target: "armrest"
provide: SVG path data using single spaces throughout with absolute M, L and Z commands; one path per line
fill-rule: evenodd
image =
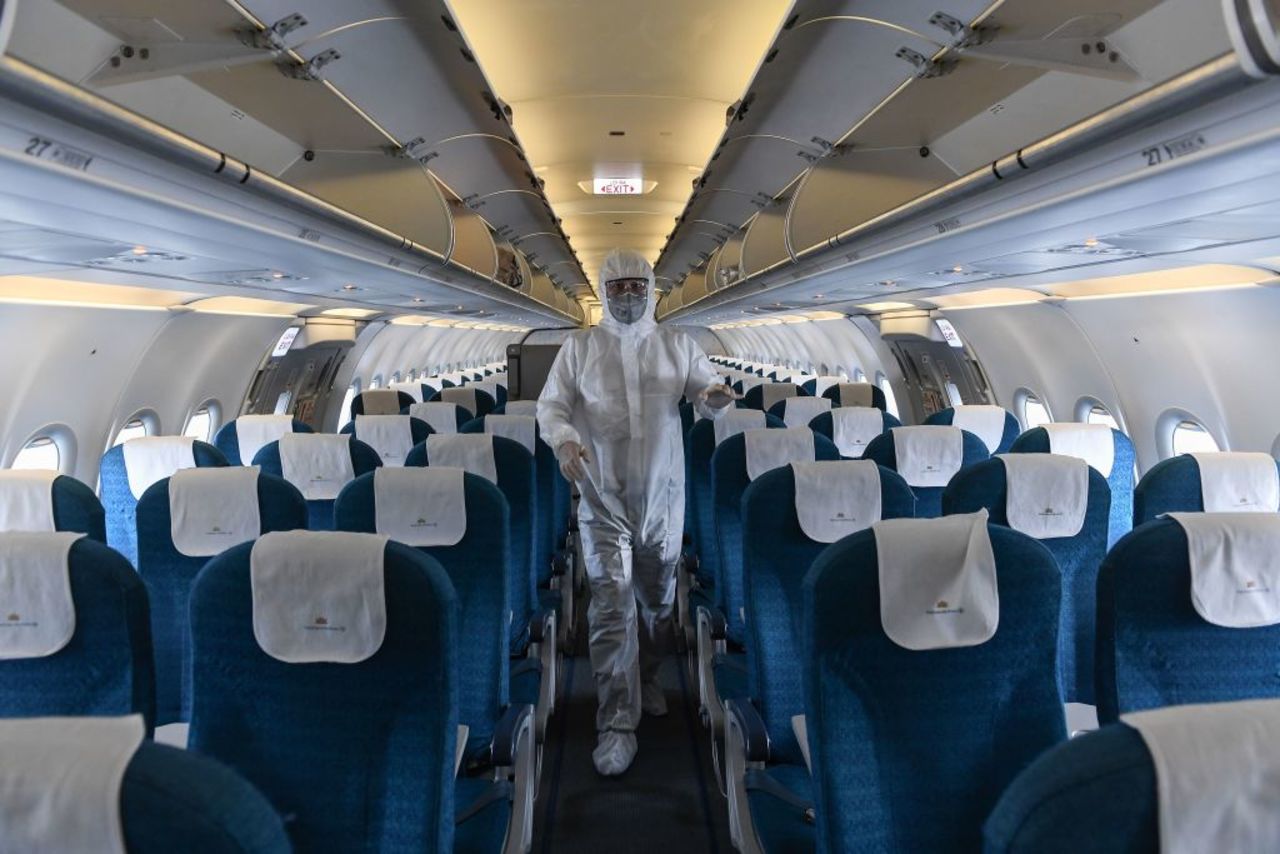
M 727 633 L 727 621 L 722 613 L 718 609 L 710 612 L 710 631 L 712 640 L 721 641 L 726 639 Z
M 769 739 L 765 725 L 758 712 L 750 702 L 740 699 L 728 699 L 724 701 L 726 711 L 733 719 L 744 740 L 744 750 L 746 761 L 752 763 L 761 763 L 768 762 L 770 753 Z
M 553 577 L 562 577 L 568 574 L 572 567 L 572 556 L 568 550 L 564 549 L 559 549 L 553 556 L 551 573 Z
M 554 616 L 553 612 L 546 610 L 538 610 L 530 619 L 528 626 L 530 643 L 539 644 L 549 637 L 553 631 L 552 627 Z
M 525 704 L 509 707 L 497 724 L 490 748 L 492 766 L 498 767 L 508 767 L 515 764 L 521 731 L 526 722 L 533 718 L 533 706 Z

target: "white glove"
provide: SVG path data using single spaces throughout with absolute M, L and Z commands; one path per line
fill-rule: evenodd
M 567 479 L 573 481 L 580 481 L 587 479 L 587 473 L 584 464 L 588 459 L 585 449 L 579 443 L 572 441 L 567 441 L 560 445 L 556 452 L 556 456 L 559 463 L 561 473 Z
M 736 393 L 729 385 L 717 384 L 708 387 L 702 391 L 701 396 L 702 402 L 714 409 L 723 409 L 735 401 L 742 399 L 743 395 Z

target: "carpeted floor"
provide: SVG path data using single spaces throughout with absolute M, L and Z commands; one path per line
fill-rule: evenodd
M 533 854 L 571 852 L 635 852 L 670 854 L 685 852 L 730 852 L 726 804 L 716 784 L 711 765 L 709 735 L 697 720 L 697 708 L 681 657 L 672 656 L 662 669 L 670 713 L 664 718 L 645 718 L 638 731 L 639 753 L 632 767 L 621 778 L 603 778 L 595 773 L 590 754 L 595 744 L 594 718 L 596 706 L 593 682 L 586 650 L 584 625 L 579 633 L 577 656 L 565 660 L 564 696 L 551 723 L 544 758 L 542 789 L 537 808 Z

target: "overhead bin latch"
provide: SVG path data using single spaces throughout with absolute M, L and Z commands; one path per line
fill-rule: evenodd
M 922 79 L 929 79 L 944 76 L 954 70 L 957 64 L 957 60 L 950 57 L 944 57 L 937 59 L 927 57 L 917 51 L 904 46 L 895 53 L 896 57 L 909 63 L 916 68 L 916 77 Z
M 311 59 L 300 65 L 286 57 L 281 58 L 276 64 L 282 74 L 293 79 L 309 81 L 318 81 L 322 79 L 320 72 L 323 68 L 341 58 L 341 53 L 335 49 L 329 48 L 315 55 Z
M 424 166 L 431 160 L 438 156 L 438 151 L 429 150 L 430 146 L 424 137 L 418 136 L 408 141 L 398 148 L 390 149 L 394 155 L 414 160 Z
M 987 43 L 995 37 L 998 28 L 991 26 L 985 26 L 971 27 L 952 15 L 940 11 L 933 14 L 929 19 L 929 23 L 946 31 L 952 38 L 951 45 L 958 49 L 962 49 Z
M 294 13 L 280 19 L 266 29 L 248 28 L 237 29 L 236 34 L 240 41 L 248 46 L 264 50 L 281 51 L 286 49 L 285 39 L 289 34 L 308 24 L 307 19 L 299 13 Z

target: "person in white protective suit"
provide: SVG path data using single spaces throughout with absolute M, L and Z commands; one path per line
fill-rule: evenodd
M 577 482 L 581 495 L 578 516 L 590 593 L 588 612 L 590 657 L 598 694 L 598 744 L 592 756 L 598 773 L 610 777 L 628 769 L 637 751 L 636 729 L 642 713 L 664 716 L 667 704 L 657 675 L 672 629 L 676 569 L 682 540 L 685 496 L 682 430 L 678 406 L 683 395 L 706 418 L 717 418 L 736 398 L 690 335 L 656 324 L 654 274 L 651 265 L 638 253 L 616 250 L 605 259 L 599 279 L 606 304 L 599 327 L 572 334 L 558 353 L 536 407 L 541 434 L 555 450 L 564 476 Z

